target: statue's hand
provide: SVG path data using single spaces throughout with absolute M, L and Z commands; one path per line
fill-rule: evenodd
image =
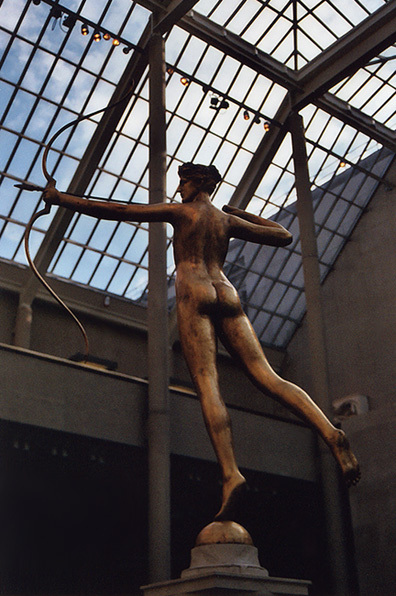
M 46 187 L 46 188 L 43 192 L 42 198 L 47 204 L 54 205 L 60 205 L 61 203 L 61 194 L 55 187 L 55 186 L 50 185 Z

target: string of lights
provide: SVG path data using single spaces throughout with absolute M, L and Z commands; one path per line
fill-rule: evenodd
M 50 16 L 54 18 L 53 29 L 58 21 L 60 28 L 65 32 L 72 30 L 77 23 L 81 23 L 80 27 L 81 35 L 86 37 L 92 34 L 94 41 L 99 43 L 102 39 L 106 41 L 112 40 L 112 45 L 116 47 L 123 44 L 123 53 L 128 54 L 131 50 L 142 51 L 139 47 L 95 23 L 53 0 L 32 0 L 32 3 L 37 6 L 42 2 L 50 6 Z M 252 116 L 254 124 L 260 124 L 263 119 L 264 122 L 263 127 L 266 132 L 270 129 L 272 125 L 281 126 L 279 122 L 265 115 L 258 112 L 253 112 L 248 106 L 205 84 L 194 77 L 185 73 L 174 66 L 167 65 L 167 74 L 172 75 L 175 73 L 180 76 L 180 82 L 183 86 L 188 87 L 192 81 L 201 86 L 204 93 L 212 92 L 209 108 L 217 111 L 229 109 L 230 103 L 238 105 L 243 111 L 243 117 L 247 122 Z
M 279 127 L 282 127 L 281 123 L 259 112 L 254 112 L 245 104 L 204 83 L 195 77 L 187 74 L 180 69 L 168 64 L 166 70 L 169 76 L 176 74 L 180 77 L 180 82 L 183 86 L 188 87 L 193 82 L 201 86 L 204 93 L 211 93 L 210 103 L 209 107 L 214 110 L 224 110 L 228 109 L 231 103 L 240 107 L 243 111 L 243 117 L 247 122 L 253 116 L 253 123 L 260 124 L 263 119 L 264 121 L 263 127 L 265 131 L 269 131 L 272 125 Z
M 72 30 L 76 23 L 81 23 L 81 34 L 84 36 L 89 36 L 91 31 L 95 42 L 100 42 L 102 39 L 107 41 L 112 39 L 112 45 L 116 47 L 123 44 L 123 53 L 127 54 L 132 50 L 142 51 L 139 47 L 111 32 L 90 20 L 81 16 L 68 8 L 52 0 L 32 0 L 33 4 L 37 6 L 42 2 L 50 6 L 50 16 L 54 18 L 53 30 L 57 22 L 58 22 L 61 29 L 65 32 Z

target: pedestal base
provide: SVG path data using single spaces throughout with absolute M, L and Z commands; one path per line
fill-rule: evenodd
M 240 576 L 234 573 L 217 572 L 213 570 L 191 578 L 183 578 L 166 582 L 148 585 L 141 588 L 146 596 L 249 596 L 307 596 L 310 584 L 308 581 L 291 579 L 264 577 L 252 577 L 246 574 Z
M 176 579 L 168 582 L 160 583 L 142 587 L 145 596 L 239 596 L 254 596 L 307 596 L 310 583 L 302 580 L 292 579 L 286 579 L 274 577 L 260 578 L 262 579 L 246 577 L 240 578 L 234 575 L 221 574 L 214 573 L 211 575 L 203 576 L 188 580 Z
M 269 577 L 268 571 L 259 565 L 257 550 L 253 545 L 245 544 L 231 544 L 219 543 L 196 546 L 191 552 L 191 564 L 189 568 L 182 572 L 180 579 L 143 586 L 144 596 L 229 596 L 245 595 L 268 596 L 307 596 L 310 583 L 309 581 Z
M 190 567 L 182 572 L 181 579 L 199 577 L 213 573 L 219 573 L 241 577 L 247 576 L 252 577 L 268 577 L 268 571 L 260 566 L 259 562 L 257 549 L 253 545 L 241 544 L 209 544 L 195 547 L 191 551 L 191 563 Z
M 191 552 L 191 562 L 190 567 L 182 572 L 180 579 L 148 585 L 141 588 L 145 596 L 236 596 L 240 595 L 273 596 L 307 596 L 311 582 L 302 580 L 275 578 L 269 577 L 268 571 L 260 566 L 257 551 L 248 532 L 240 525 L 230 521 L 214 522 L 204 528 L 197 537 L 196 545 Z

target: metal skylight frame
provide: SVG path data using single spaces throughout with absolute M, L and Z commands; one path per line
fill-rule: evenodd
M 372 15 L 371 24 L 375 23 L 376 28 L 380 30 L 377 37 L 370 30 L 369 23 L 362 23 L 356 30 L 368 29 L 364 35 L 351 29 L 355 23 L 350 20 L 349 24 L 350 34 L 343 40 L 334 45 L 338 47 L 338 53 L 343 59 L 343 66 L 336 65 L 329 68 L 328 56 L 332 61 L 336 55 L 333 47 L 317 58 L 297 73 L 281 64 L 269 56 L 257 50 L 230 32 L 225 32 L 213 22 L 196 12 L 189 13 L 181 19 L 180 24 L 189 34 L 199 36 L 205 43 L 209 43 L 219 51 L 226 51 L 235 60 L 243 61 L 247 67 L 256 71 L 262 77 L 270 77 L 277 85 L 282 84 L 285 90 L 289 90 L 289 94 L 280 106 L 276 114 L 271 114 L 276 122 L 265 135 L 255 151 L 240 183 L 236 186 L 232 198 L 229 193 L 235 184 L 227 184 L 227 170 L 223 189 L 227 186 L 229 190 L 221 197 L 221 188 L 215 200 L 220 206 L 225 196 L 236 204 L 248 205 L 252 201 L 250 208 L 261 210 L 260 205 L 267 206 L 266 214 L 272 202 L 277 206 L 281 206 L 282 210 L 277 217 L 288 217 L 291 202 L 290 195 L 291 191 L 287 191 L 284 198 L 279 205 L 279 197 L 272 198 L 271 192 L 267 203 L 257 190 L 258 186 L 262 183 L 263 175 L 271 162 L 278 163 L 278 170 L 281 177 L 292 176 L 293 168 L 289 166 L 290 156 L 285 163 L 285 158 L 281 156 L 286 143 L 285 136 L 287 129 L 286 124 L 291 105 L 301 108 L 312 101 L 338 119 L 346 121 L 350 126 L 354 126 L 365 134 L 372 132 L 374 138 L 383 145 L 394 150 L 394 134 L 386 125 L 394 115 L 388 117 L 382 122 L 372 122 L 369 113 L 362 104 L 362 111 L 356 108 L 351 109 L 340 99 L 329 93 L 323 94 L 323 90 L 329 89 L 334 82 L 334 77 L 339 79 L 332 91 L 337 93 L 337 90 L 342 88 L 341 78 L 356 70 L 361 62 L 363 69 L 372 76 L 376 76 L 382 69 L 363 65 L 368 60 L 370 55 L 376 56 L 379 52 L 387 53 L 386 47 L 389 42 L 390 34 L 385 32 L 395 21 L 394 11 L 390 5 L 381 10 L 381 20 L 378 13 Z M 74 177 L 70 190 L 74 188 L 73 192 L 84 192 L 88 182 L 90 188 L 94 186 L 97 179 L 107 173 L 106 160 L 110 159 L 111 153 L 111 148 L 117 140 L 126 136 L 123 132 L 127 116 L 122 114 L 120 109 L 115 117 L 103 117 Z M 73 218 L 72 214 L 63 214 L 57 213 L 38 255 L 44 269 L 46 269 L 54 249 L 64 235 L 66 228 L 70 225 L 69 239 L 66 244 L 84 248 L 85 244 L 73 239 L 73 230 L 79 219 L 75 216 L 71 225 L 69 223 Z M 122 267 L 132 267 L 139 265 L 135 270 L 134 275 L 146 268 L 144 263 L 145 253 L 142 249 L 138 260 L 127 260 L 126 255 L 126 249 L 121 255 L 113 255 L 108 251 L 115 237 L 110 235 L 107 240 L 104 249 L 100 250 L 103 260 L 112 259 L 116 256 L 119 260 L 108 281 L 113 284 L 115 274 L 121 276 Z M 143 0 L 142 4 L 149 8 L 159 11 L 158 26 L 168 27 L 174 20 L 179 18 L 181 11 L 188 10 L 191 5 L 188 1 L 170 3 L 171 9 L 164 13 L 164 5 L 150 0 Z M 138 56 L 132 56 L 129 60 L 129 65 L 121 82 L 117 87 L 116 92 L 119 96 L 126 85 L 127 78 L 134 75 L 136 84 L 140 81 L 145 69 L 145 62 L 140 51 Z M 169 198 L 173 199 L 175 171 L 178 160 L 177 148 L 175 148 L 169 164 Z M 339 13 L 336 2 L 316 2 L 312 0 L 306 12 L 318 18 L 319 10 L 326 4 Z M 29 282 L 22 293 L 27 300 L 35 294 L 34 283 Z M 191 76 L 194 81 L 191 85 L 197 86 L 206 82 L 200 77 L 195 77 L 193 70 L 185 73 Z M 307 140 L 314 148 L 313 159 L 316 151 L 321 151 L 320 143 L 317 138 Z M 268 329 L 261 339 L 268 342 L 272 341 L 278 346 L 276 335 L 270 336 Z M 344 154 L 338 155 L 336 151 L 329 150 L 324 147 L 327 153 L 332 153 L 335 159 L 334 163 L 345 158 Z M 235 118 L 241 118 L 242 109 L 238 102 L 233 107 Z M 137 189 L 144 189 L 145 168 L 137 182 Z M 226 87 L 217 90 L 232 100 L 232 90 Z M 345 58 L 345 52 L 348 47 L 358 49 L 354 56 Z M 133 240 L 140 231 L 145 234 L 145 226 L 141 225 L 134 228 L 136 231 L 131 235 Z M 58 160 L 69 155 L 61 145 L 58 149 Z M 299 33 L 299 23 L 296 17 L 292 23 L 295 36 Z M 184 121 L 185 128 L 184 133 L 194 126 L 185 116 Z M 144 34 L 140 43 L 141 50 L 150 33 L 148 28 Z M 109 148 L 100 156 L 99 146 L 110 142 Z M 204 104 L 208 93 L 201 90 L 199 102 Z M 280 19 L 286 6 L 291 8 L 293 3 L 285 2 L 278 15 Z M 289 250 L 289 257 L 283 256 L 284 267 L 288 267 L 287 263 L 292 258 Z M 297 307 L 297 303 L 301 305 L 301 298 L 296 298 L 296 302 L 292 304 L 291 311 Z M 241 147 L 246 140 L 240 139 L 235 147 Z M 357 171 L 365 170 L 364 166 L 355 164 Z M 362 11 L 362 2 L 352 3 Z M 90 278 L 92 280 L 99 263 L 92 270 Z M 174 108 L 171 117 L 180 119 Z M 118 189 L 123 184 L 118 173 Z M 179 62 L 177 58 L 174 65 L 176 74 Z M 141 296 L 144 302 L 145 296 L 144 283 Z M 320 78 L 324 70 L 326 77 L 324 81 Z M 294 279 L 299 275 L 297 267 L 294 273 Z M 393 83 L 384 80 L 393 90 Z M 293 281 L 287 288 L 294 290 Z M 362 44 L 358 47 L 359 40 L 364 41 L 364 49 Z M 60 256 L 62 248 L 59 248 L 56 258 Z M 268 309 L 268 304 L 263 307 L 262 313 Z M 213 85 L 209 85 L 209 93 L 213 91 Z M 228 170 L 232 176 L 235 168 Z M 328 237 L 327 247 L 331 242 L 331 237 Z M 131 287 L 131 280 L 128 281 L 127 287 Z M 368 153 L 363 152 L 361 157 L 365 157 Z M 86 169 L 90 163 L 89 175 Z M 95 229 L 99 228 L 99 223 L 94 225 Z M 46 0 L 46 4 L 51 4 L 51 0 Z M 93 247 L 92 253 L 99 251 Z M 309 125 L 309 116 L 307 112 L 307 122 Z M 144 82 L 139 84 L 144 89 Z M 131 107 L 136 100 L 131 100 Z M 92 126 L 96 126 L 96 122 L 92 122 Z M 367 171 L 368 176 L 374 177 Z M 212 134 L 209 127 L 208 134 Z M 200 110 L 195 109 L 195 114 Z M 47 228 L 48 222 L 43 228 Z M 144 134 L 142 129 L 140 135 Z M 69 156 L 74 159 L 74 155 Z M 282 206 L 286 199 L 286 204 Z M 278 276 L 283 274 L 278 272 Z

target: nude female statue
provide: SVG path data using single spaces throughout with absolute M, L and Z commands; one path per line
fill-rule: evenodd
M 173 243 L 176 268 L 176 298 L 179 334 L 183 352 L 201 404 L 204 420 L 222 471 L 223 485 L 222 505 L 215 520 L 230 520 L 240 491 L 246 482 L 239 470 L 235 458 L 230 419 L 220 393 L 216 362 L 217 336 L 256 386 L 265 394 L 275 398 L 317 431 L 329 447 L 339 465 L 348 485 L 356 484 L 360 477 L 359 465 L 342 430 L 336 429 L 316 404 L 302 389 L 278 376 L 271 368 L 253 329 L 241 306 L 238 294 L 222 271 L 230 239 L 237 238 L 261 244 L 281 247 L 291 243 L 292 235 L 277 223 L 229 206 L 220 211 L 211 203 L 210 196 L 221 179 L 216 167 L 188 164 L 179 167 L 180 184 L 178 188 L 183 203 L 145 205 L 98 202 L 60 193 L 53 187 L 44 191 L 44 201 L 95 217 L 120 221 L 170 222 L 174 229 Z

